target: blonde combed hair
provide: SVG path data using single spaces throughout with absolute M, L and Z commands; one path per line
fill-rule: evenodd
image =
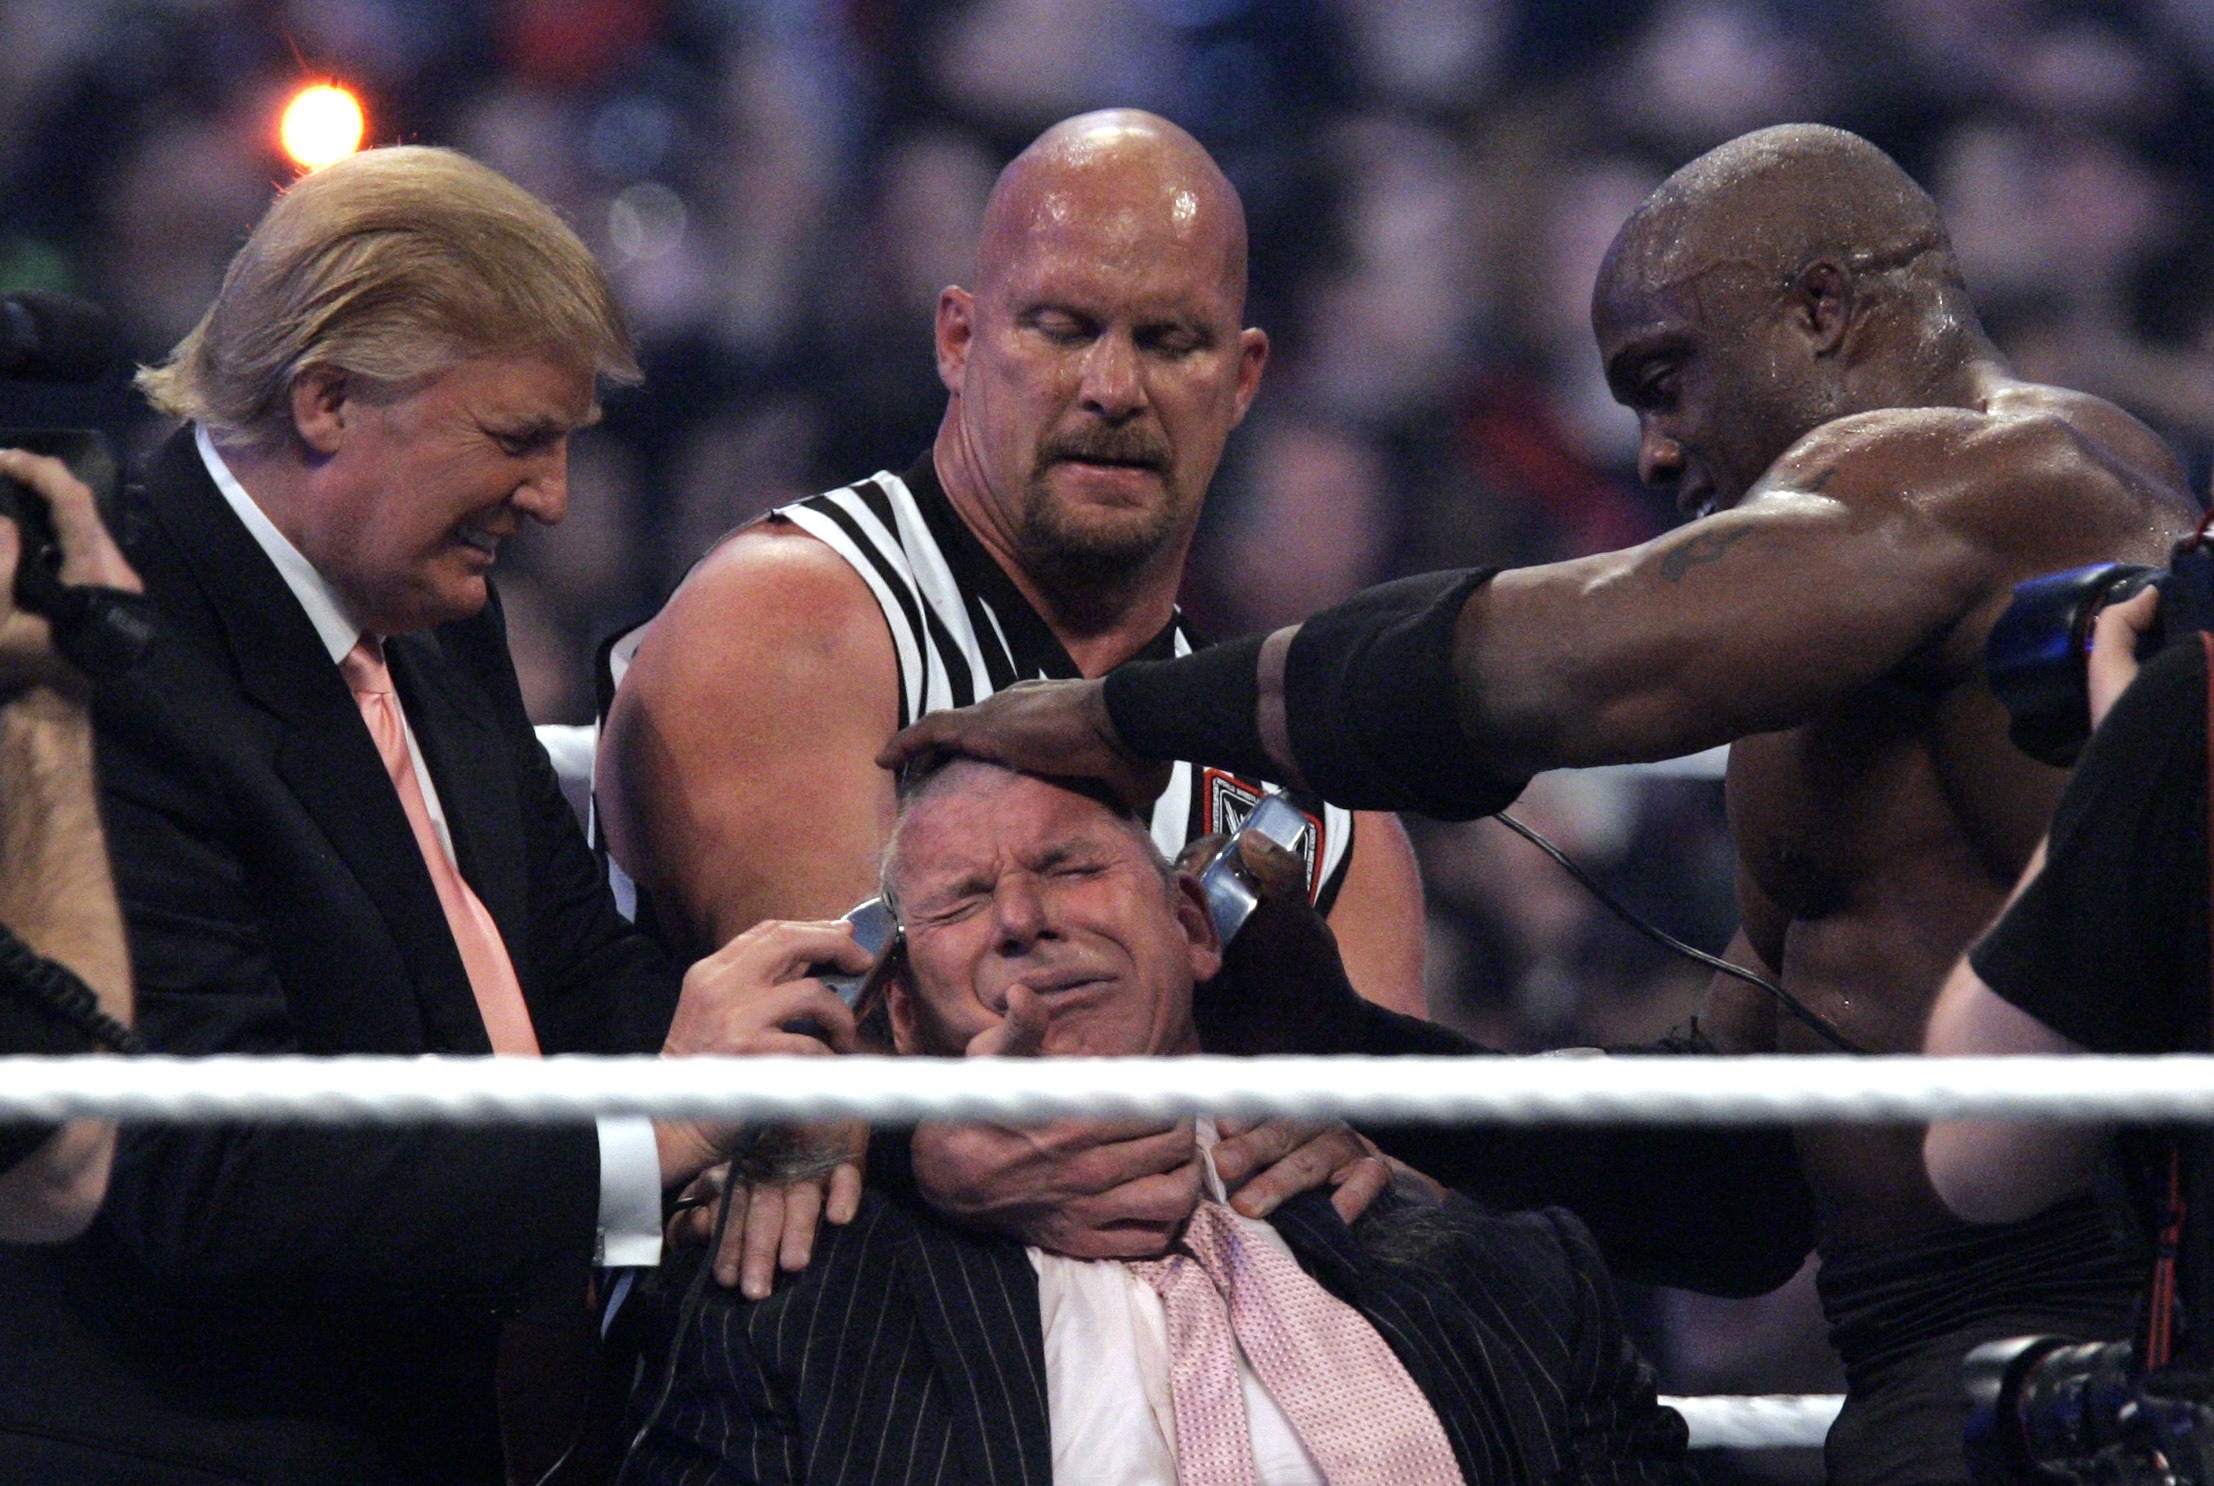
M 158 410 L 203 425 L 216 437 L 266 445 L 290 431 L 289 389 L 301 371 L 327 367 L 360 382 L 367 395 L 402 395 L 465 360 L 485 354 L 528 354 L 584 368 L 615 382 L 634 383 L 641 376 L 607 277 L 588 249 L 549 207 L 495 171 L 453 150 L 419 145 L 366 150 L 303 178 L 274 201 L 231 262 L 213 305 L 161 365 L 140 369 L 136 383 Z

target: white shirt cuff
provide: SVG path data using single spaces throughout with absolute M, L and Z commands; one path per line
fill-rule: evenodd
M 646 1117 L 603 1117 L 596 1122 L 600 1157 L 600 1201 L 596 1262 L 607 1267 L 658 1266 L 663 1246 L 659 1155 L 652 1120 Z

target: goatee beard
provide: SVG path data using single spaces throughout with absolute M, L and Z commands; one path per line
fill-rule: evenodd
M 1072 618 L 1087 614 L 1103 623 L 1113 622 L 1120 599 L 1148 570 L 1170 542 L 1177 528 L 1182 502 L 1172 487 L 1160 505 L 1131 515 L 1133 519 L 1103 528 L 1070 521 L 1066 508 L 1038 476 L 1026 484 L 1020 529 L 1014 535 L 1021 564 Z

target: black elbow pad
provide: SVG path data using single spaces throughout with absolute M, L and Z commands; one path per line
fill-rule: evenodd
M 1512 803 L 1528 779 L 1502 775 L 1485 766 L 1459 726 L 1453 656 L 1457 619 L 1468 598 L 1497 570 L 1484 568 L 1422 575 L 1375 587 L 1304 621 L 1291 643 L 1286 664 L 1285 701 L 1291 751 L 1308 783 L 1325 798 L 1347 808 L 1412 811 L 1442 820 L 1465 820 L 1495 813 Z

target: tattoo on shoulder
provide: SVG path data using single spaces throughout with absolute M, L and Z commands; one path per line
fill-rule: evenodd
M 1692 568 L 1718 561 L 1735 545 L 1753 533 L 1754 527 L 1740 526 L 1732 530 L 1698 534 L 1662 554 L 1659 566 L 1660 575 L 1669 582 L 1680 582 Z

